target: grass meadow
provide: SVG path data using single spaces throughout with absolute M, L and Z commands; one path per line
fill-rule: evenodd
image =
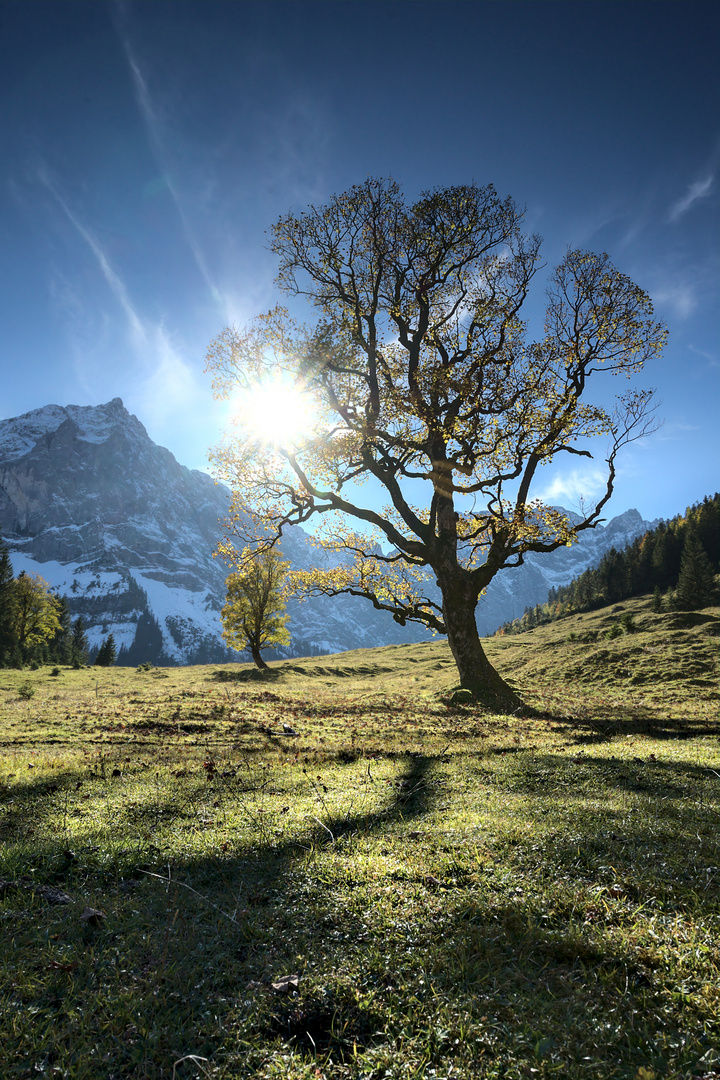
M 489 656 L 535 711 L 525 717 L 493 715 L 451 697 L 457 672 L 442 641 L 276 663 L 262 676 L 246 664 L 185 668 L 0 671 L 0 1074 L 3 1079 L 136 1080 L 261 1077 L 312 1080 L 606 1078 L 720 1078 L 720 756 L 717 671 L 718 611 L 653 615 L 647 598 L 487 643 Z M 628 612 L 637 630 L 614 638 L 605 635 Z

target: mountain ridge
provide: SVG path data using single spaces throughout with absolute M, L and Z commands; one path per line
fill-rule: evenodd
M 230 492 L 206 473 L 181 465 L 169 450 L 152 442 L 141 422 L 116 398 L 100 406 L 48 405 L 0 423 L 0 522 L 15 570 L 41 574 L 58 592 L 67 595 L 73 615 L 83 614 L 93 648 L 111 631 L 126 657 L 178 663 L 225 661 L 238 655 L 227 650 L 221 638 L 220 609 L 224 601 L 226 568 L 213 552 L 229 509 Z M 547 556 L 527 556 L 523 567 L 499 574 L 480 601 L 477 618 L 480 634 L 489 634 L 506 621 L 521 615 L 526 606 L 544 601 L 551 586 L 568 582 L 612 546 L 624 546 L 651 525 L 633 508 L 583 536 L 581 542 Z M 425 640 L 429 633 L 418 624 L 400 627 L 389 614 L 376 611 L 364 599 L 342 596 L 289 603 L 294 656 Z M 328 559 L 297 526 L 284 537 L 283 552 L 293 565 L 308 568 Z M 138 634 L 156 620 L 155 655 L 139 656 Z

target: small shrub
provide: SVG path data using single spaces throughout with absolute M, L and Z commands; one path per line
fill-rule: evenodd
M 37 660 L 33 659 L 29 664 L 29 668 L 34 671 L 39 670 L 40 666 L 41 666 Z
M 147 661 L 138 665 L 136 670 L 138 673 L 145 672 L 152 670 L 154 665 L 151 662 Z
M 628 634 L 635 633 L 637 629 L 632 612 L 625 612 L 620 618 L 620 625 L 624 633 Z
M 50 671 L 51 676 L 56 677 L 61 675 L 61 669 L 56 666 L 52 668 L 51 673 Z
M 567 636 L 567 641 L 569 642 L 573 642 L 577 640 L 577 634 L 575 631 L 571 631 Z
M 605 637 L 609 640 L 613 640 L 623 635 L 623 630 L 619 624 L 615 623 L 608 628 L 605 633 Z
M 18 688 L 18 695 L 21 700 L 29 700 L 36 694 L 36 688 L 31 682 L 23 682 Z
M 84 666 L 80 658 L 74 657 L 72 664 L 72 668 L 75 670 L 81 670 Z

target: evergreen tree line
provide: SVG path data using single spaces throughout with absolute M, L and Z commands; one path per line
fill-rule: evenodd
M 720 494 L 715 493 L 669 521 L 662 521 L 621 551 L 611 548 L 594 568 L 589 568 L 567 585 L 550 589 L 546 603 L 526 608 L 522 617 L 505 623 L 495 633 L 499 635 L 519 633 L 573 614 L 594 610 L 632 597 L 653 593 L 653 610 L 691 610 L 710 605 L 717 597 L 715 575 L 720 569 Z

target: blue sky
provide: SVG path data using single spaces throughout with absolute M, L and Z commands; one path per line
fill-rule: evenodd
M 627 448 L 609 514 L 636 506 L 646 518 L 670 516 L 718 487 L 719 324 L 720 5 L 701 0 L 458 0 L 305 0 L 141 2 L 6 0 L 0 6 L 0 340 L 3 370 L 0 417 L 10 417 L 48 403 L 98 404 L 117 396 L 184 465 L 207 469 L 206 451 L 221 435 L 225 412 L 213 399 L 203 357 L 208 344 L 229 322 L 240 324 L 276 302 L 274 257 L 267 250 L 266 230 L 281 214 L 327 198 L 370 176 L 394 176 L 409 198 L 430 187 L 467 182 L 488 183 L 526 207 L 526 228 L 543 234 L 548 273 L 570 245 L 608 252 L 616 265 L 650 293 L 671 334 L 664 357 L 643 375 L 643 383 L 657 387 L 664 425 L 654 437 Z M 546 470 L 535 493 L 570 507 L 598 484 L 597 465 Z M 542 285 L 528 309 L 532 327 L 542 310 Z

